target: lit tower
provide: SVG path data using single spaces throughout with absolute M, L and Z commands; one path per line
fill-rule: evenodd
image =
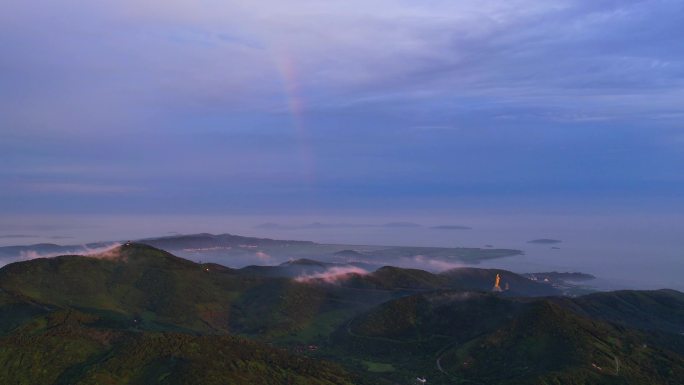
M 497 292 L 502 292 L 502 288 L 500 287 L 500 283 L 501 279 L 500 274 L 497 273 L 496 275 L 494 287 L 493 286 L 492 291 Z

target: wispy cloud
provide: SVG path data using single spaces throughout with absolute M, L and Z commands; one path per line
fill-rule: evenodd
M 262 263 L 263 263 L 271 261 L 272 257 L 268 254 L 262 251 L 259 251 L 255 253 L 256 258 Z
M 311 274 L 304 274 L 295 278 L 296 281 L 301 282 L 315 282 L 336 283 L 350 278 L 355 275 L 365 275 L 369 273 L 367 270 L 358 267 L 350 266 L 345 266 L 343 267 L 332 267 L 323 272 Z
M 582 100 L 584 104 L 622 106 L 620 99 L 611 102 L 606 95 L 651 95 L 653 91 L 673 93 L 667 100 L 648 98 L 629 103 L 640 110 L 670 105 L 681 92 L 682 58 L 679 52 L 655 49 L 672 43 L 665 35 L 673 30 L 681 5 L 673 1 L 594 3 L 567 0 L 546 2 L 525 1 L 461 2 L 440 1 L 417 4 L 395 1 L 366 2 L 358 1 L 315 3 L 307 1 L 288 2 L 287 6 L 272 1 L 258 2 L 233 1 L 211 5 L 181 0 L 171 5 L 149 0 L 141 2 L 122 1 L 95 8 L 84 2 L 54 3 L 39 12 L 20 1 L 5 2 L 4 33 L 6 41 L 23 41 L 46 49 L 47 61 L 40 63 L 30 51 L 9 52 L 9 71 L 32 71 L 46 66 L 64 81 L 54 85 L 72 91 L 68 96 L 39 93 L 60 103 L 52 111 L 61 116 L 83 102 L 89 107 L 72 116 L 83 121 L 114 117 L 99 104 L 107 98 L 128 118 L 139 110 L 128 103 L 149 103 L 151 95 L 164 95 L 169 103 L 195 101 L 208 104 L 240 106 L 257 102 L 260 108 L 274 109 L 274 86 L 281 81 L 274 65 L 282 54 L 294 59 L 304 76 L 297 80 L 309 97 L 307 103 L 317 105 L 343 105 L 352 100 L 368 100 L 395 94 L 405 98 L 426 100 L 445 96 L 487 98 L 492 102 L 565 105 L 568 100 Z M 114 69 L 116 84 L 98 76 L 106 69 Z M 85 83 L 94 79 L 103 86 L 115 86 L 112 92 L 103 92 L 107 87 L 84 87 Z M 73 26 L 67 22 L 70 12 L 80 18 Z M 99 45 L 79 33 L 90 32 Z M 57 55 L 67 49 L 75 55 Z M 52 14 L 64 14 L 65 18 L 51 18 Z M 118 55 L 135 58 L 123 62 Z M 50 41 L 42 38 L 52 30 Z M 111 50 L 96 47 L 105 43 Z
M 430 271 L 434 271 L 439 272 L 466 266 L 465 264 L 446 261 L 440 259 L 427 257 L 422 255 L 417 255 L 412 258 L 408 259 L 406 265 L 410 267 L 418 268 Z
M 121 244 L 119 243 L 112 243 L 105 246 L 94 248 L 89 247 L 84 245 L 78 248 L 71 250 L 67 250 L 58 252 L 44 253 L 32 250 L 26 251 L 21 251 L 18 260 L 28 260 L 40 258 L 51 258 L 63 255 L 74 255 L 91 256 L 95 258 L 110 259 L 115 259 L 120 257 L 119 251 Z

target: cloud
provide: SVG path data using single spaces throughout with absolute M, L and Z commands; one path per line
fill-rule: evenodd
M 62 255 L 62 253 L 39 253 L 35 251 L 31 250 L 27 251 L 21 251 L 19 256 L 19 260 L 28 260 L 40 258 L 49 258 L 54 257 L 60 255 Z
M 54 121 L 80 119 L 82 123 L 94 123 L 103 118 L 136 122 L 142 113 L 137 105 L 149 105 L 157 97 L 170 106 L 209 105 L 238 108 L 248 107 L 270 111 L 287 109 L 283 99 L 281 62 L 291 60 L 303 76 L 296 79 L 309 107 L 339 106 L 396 98 L 415 100 L 449 97 L 486 98 L 495 103 L 548 104 L 565 107 L 567 99 L 581 100 L 586 104 L 614 105 L 610 115 L 619 112 L 623 99 L 614 103 L 604 97 L 608 94 L 623 98 L 625 89 L 644 95 L 655 89 L 672 93 L 664 100 L 649 98 L 629 102 L 643 111 L 656 105 L 673 107 L 681 82 L 681 58 L 676 51 L 655 50 L 647 44 L 667 45 L 666 34 L 676 28 L 674 15 L 683 8 L 673 1 L 637 2 L 598 2 L 590 5 L 580 1 L 493 1 L 484 6 L 477 1 L 410 3 L 399 1 L 362 2 L 335 1 L 318 4 L 303 0 L 283 5 L 274 1 L 259 2 L 233 1 L 208 4 L 184 1 L 167 4 L 149 0 L 140 2 L 122 1 L 96 8 L 84 1 L 54 3 L 37 12 L 24 2 L 14 1 L 4 4 L 5 40 L 25 43 L 31 50 L 19 49 L 6 55 L 9 71 L 36 72 L 46 70 L 53 89 L 40 91 L 36 85 L 30 87 L 33 108 L 39 103 Z M 83 114 L 68 114 L 84 102 Z M 60 129 L 81 129 L 85 124 L 74 124 Z M 35 48 L 45 48 L 44 56 L 37 56 Z M 25 111 L 23 119 L 37 119 Z M 111 71 L 112 76 L 102 77 L 103 71 Z M 48 100 L 58 103 L 51 109 Z
M 681 48 L 683 2 L 667 0 L 641 1 L 522 0 L 409 2 L 401 0 L 359 1 L 190 1 L 126 0 L 96 4 L 82 0 L 55 0 L 36 8 L 30 1 L 7 0 L 0 7 L 0 84 L 0 113 L 4 122 L 0 149 L 7 166 L 0 170 L 2 211 L 190 211 L 221 212 L 317 209 L 397 209 L 424 205 L 473 207 L 463 196 L 505 195 L 554 190 L 571 195 L 582 187 L 632 193 L 634 184 L 653 192 L 649 174 L 663 170 L 669 180 L 678 180 L 680 156 L 650 145 L 661 137 L 672 148 L 671 129 L 679 124 L 684 96 L 684 53 Z M 624 157 L 607 157 L 606 146 L 625 148 Z M 682 186 L 666 183 L 664 189 L 673 196 Z M 582 151 L 582 160 L 577 162 L 571 147 Z
M 89 249 L 86 253 L 82 255 L 99 259 L 104 259 L 121 260 L 123 256 L 122 257 L 121 250 L 121 243 L 117 243 L 111 245 L 100 248 L 94 249 Z
M 41 253 L 32 250 L 26 251 L 21 251 L 18 260 L 28 260 L 40 258 L 51 258 L 64 255 L 76 255 L 87 256 L 100 259 L 117 259 L 121 256 L 119 252 L 121 244 L 119 243 L 112 243 L 105 246 L 95 248 L 91 248 L 85 245 L 82 246 L 77 249 L 63 251 L 50 253 Z
M 359 267 L 351 266 L 346 267 L 332 267 L 323 272 L 311 274 L 304 274 L 294 278 L 298 282 L 315 282 L 336 283 L 348 279 L 354 275 L 365 275 L 369 273 L 368 271 Z
M 466 266 L 465 264 L 451 262 L 433 258 L 427 257 L 423 255 L 417 255 L 407 260 L 409 265 L 412 267 L 418 268 L 430 271 L 434 271 L 439 272 Z
M 373 259 L 375 258 L 365 259 L 358 259 L 348 260 L 347 262 L 363 263 L 372 266 L 376 266 L 378 267 L 390 265 L 405 268 L 412 268 L 435 272 L 440 272 L 456 268 L 469 266 L 467 264 L 449 261 L 437 258 L 434 258 L 423 255 L 416 255 L 411 257 L 402 257 L 398 259 L 387 260 Z
M 267 262 L 271 260 L 272 258 L 270 255 L 262 251 L 259 251 L 255 253 L 255 256 L 262 262 Z

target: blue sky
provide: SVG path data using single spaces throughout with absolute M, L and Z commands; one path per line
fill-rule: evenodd
M 40 5 L 20 0 L 5 0 L 0 7 L 0 212 L 16 214 L 54 213 L 252 213 L 351 213 L 495 211 L 684 211 L 684 2 L 667 0 L 637 1 L 356 1 L 105 1 L 59 0 Z

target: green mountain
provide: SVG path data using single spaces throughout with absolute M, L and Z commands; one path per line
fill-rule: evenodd
M 423 270 L 399 268 L 391 266 L 385 266 L 368 275 L 358 276 L 344 282 L 344 286 L 392 290 L 430 290 L 445 289 L 488 292 L 493 289 L 497 275 L 501 277 L 502 295 L 509 296 L 544 296 L 558 295 L 562 293 L 550 285 L 533 281 L 520 275 L 505 270 L 495 269 L 463 268 L 457 268 L 437 274 L 431 273 Z
M 509 298 L 498 294 L 455 291 L 434 291 L 399 298 L 382 304 L 355 318 L 334 335 L 339 356 L 353 355 L 363 362 L 392 363 L 396 370 L 383 376 L 398 382 L 418 374 L 429 377 L 437 383 L 532 384 L 679 384 L 684 378 L 684 357 L 681 349 L 684 339 L 681 334 L 668 332 L 673 325 L 684 326 L 679 313 L 684 307 L 684 294 L 670 291 L 605 293 L 577 298 Z M 614 304 L 602 306 L 606 296 L 631 299 L 632 310 L 639 308 L 639 299 L 644 303 L 644 312 L 621 313 L 618 322 Z M 595 318 L 577 310 L 582 306 L 596 311 Z M 653 303 L 669 303 L 673 307 L 648 307 Z M 649 324 L 640 324 L 647 319 L 660 321 Z
M 650 346 L 646 335 L 603 322 L 582 317 L 548 301 L 538 301 L 529 305 L 524 312 L 503 327 L 480 338 L 449 349 L 440 358 L 441 367 L 453 377 L 465 380 L 470 379 L 489 384 L 676 384 L 684 380 L 684 357 L 668 350 Z
M 627 290 L 601 293 L 594 293 L 575 299 L 560 298 L 556 299 L 558 303 L 584 316 L 608 321 L 630 327 L 653 331 L 664 331 L 679 334 L 684 333 L 684 293 L 673 290 L 664 289 L 651 291 L 631 291 Z
M 150 246 L 133 243 L 94 256 L 64 256 L 13 263 L 0 270 L 0 384 L 256 384 L 404 384 L 425 377 L 432 384 L 476 383 L 504 384 L 684 384 L 684 294 L 672 290 L 599 293 L 576 298 L 550 296 L 558 293 L 555 288 L 506 271 L 491 269 L 456 269 L 441 274 L 386 266 L 368 274 L 348 269 L 354 265 L 295 260 L 274 267 L 234 269 L 215 264 L 197 264 Z M 497 273 L 508 291 L 491 292 Z
M 128 244 L 98 257 L 66 256 L 15 263 L 0 269 L 0 290 L 27 298 L 36 303 L 57 308 L 70 308 L 106 316 L 107 322 L 127 325 L 137 321 L 145 329 L 165 331 L 190 331 L 204 333 L 258 333 L 271 335 L 295 330 L 312 315 L 310 308 L 322 312 L 320 305 L 330 295 L 324 289 L 298 283 L 288 278 L 261 277 L 251 274 L 240 274 L 235 270 L 212 264 L 199 264 L 176 257 L 166 252 L 145 245 Z
M 440 274 L 448 279 L 449 285 L 455 288 L 465 290 L 490 291 L 494 284 L 497 274 L 501 279 L 500 287 L 504 290 L 504 294 L 508 296 L 544 296 L 561 295 L 560 291 L 549 285 L 531 280 L 523 276 L 505 270 L 495 269 L 457 268 L 445 272 Z
M 337 365 L 307 358 L 244 339 L 227 335 L 196 335 L 189 333 L 168 333 L 125 330 L 103 327 L 100 317 L 72 310 L 60 310 L 35 319 L 9 335 L 0 336 L 0 383 L 24 385 L 55 384 L 141 384 L 211 384 L 222 385 L 227 383 L 240 385 L 271 384 L 351 385 L 359 382 L 354 377 Z

